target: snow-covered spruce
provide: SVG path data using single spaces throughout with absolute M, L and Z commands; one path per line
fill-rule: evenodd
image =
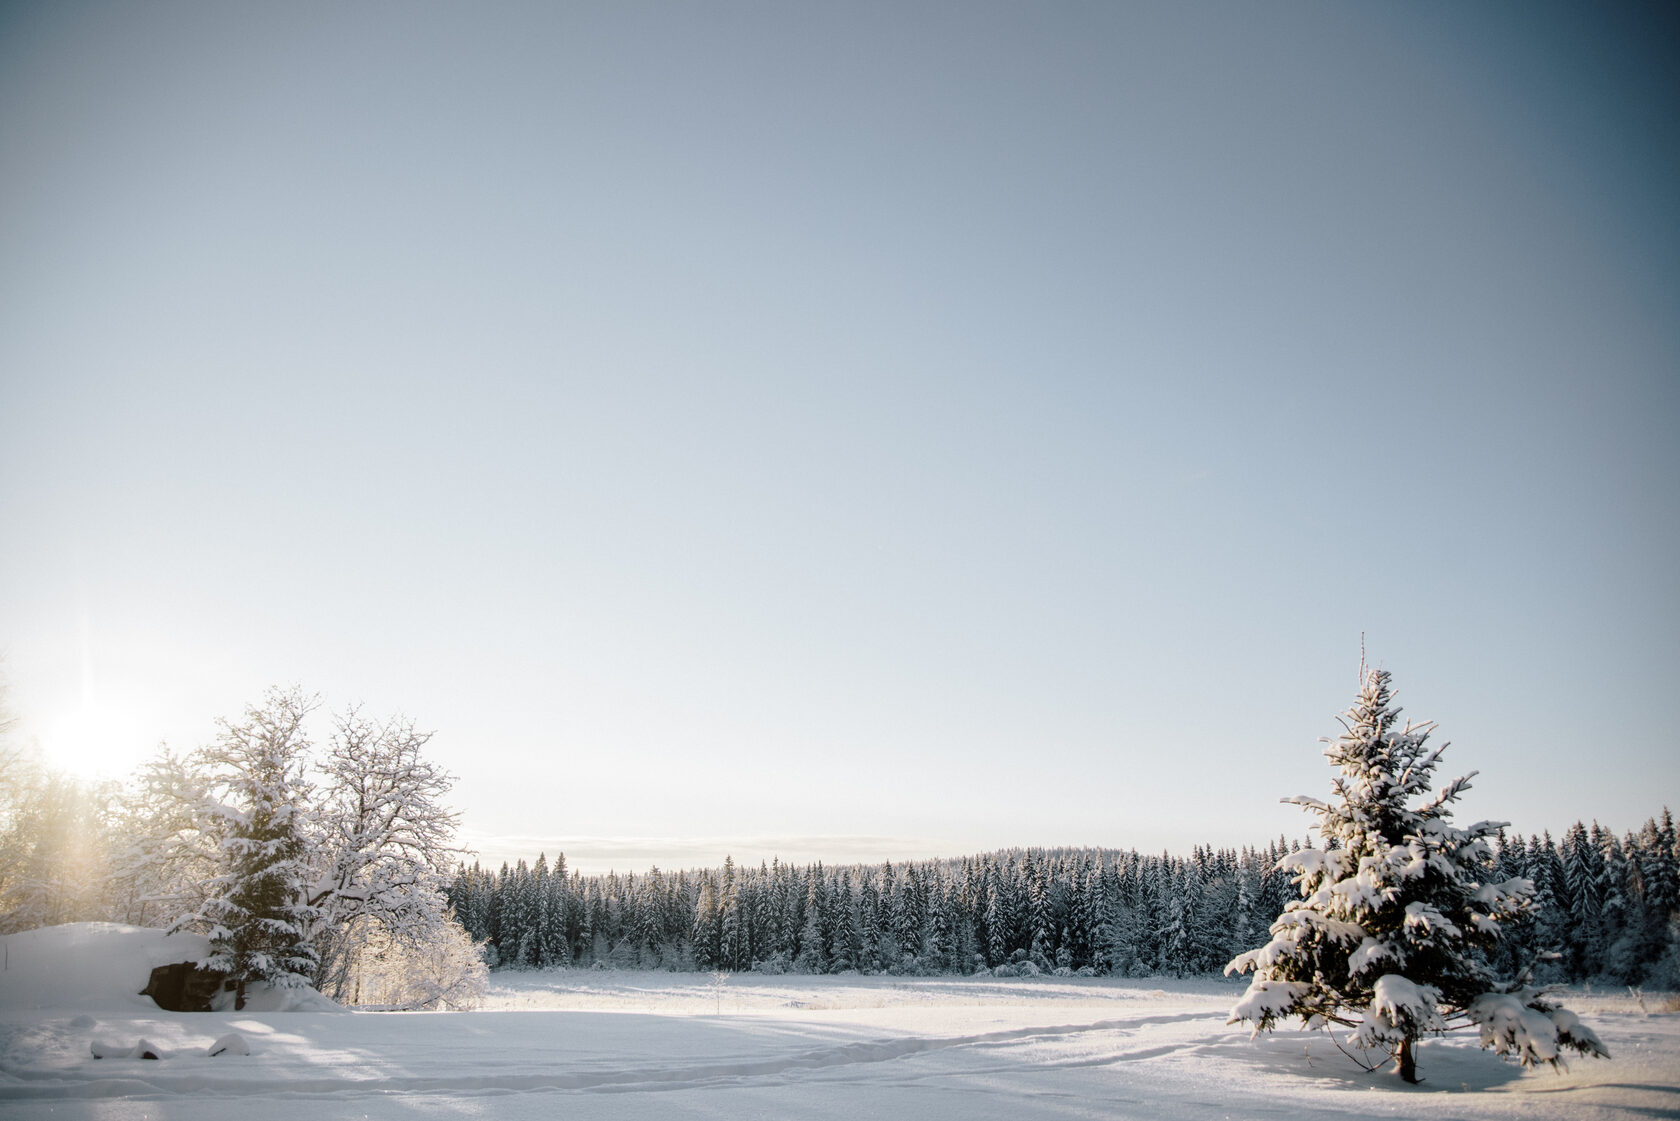
M 1482 1044 L 1525 1064 L 1558 1062 L 1564 1050 L 1609 1057 L 1595 1033 L 1525 980 L 1498 979 L 1488 961 L 1505 925 L 1533 911 L 1534 883 L 1524 878 L 1497 878 L 1487 841 L 1502 825 L 1483 821 L 1462 830 L 1451 825 L 1449 807 L 1468 787 L 1474 771 L 1429 796 L 1432 773 L 1447 745 L 1427 746 L 1433 723 L 1400 725 L 1388 671 L 1362 667 L 1359 698 L 1340 719 L 1345 731 L 1324 753 L 1339 770 L 1329 802 L 1302 796 L 1286 800 L 1315 812 L 1325 847 L 1290 853 L 1278 865 L 1293 873 L 1301 898 L 1287 901 L 1266 945 L 1239 955 L 1226 966 L 1226 974 L 1254 971 L 1254 980 L 1231 1012 L 1230 1023 L 1250 1022 L 1258 1035 L 1286 1016 L 1299 1016 L 1306 1028 L 1348 1027 L 1356 1046 L 1390 1052 L 1403 1079 L 1417 1081 L 1414 1045 L 1422 1037 L 1472 1023 L 1480 1027 Z
M 196 922 L 207 926 L 213 953 L 206 965 L 226 973 L 235 986 L 235 1010 L 243 1010 L 248 986 L 259 981 L 283 987 L 308 987 L 320 960 L 306 933 L 316 912 L 305 899 L 309 850 L 302 810 L 309 787 L 303 776 L 309 745 L 301 726 L 311 706 L 296 689 L 287 693 L 271 692 L 267 705 L 250 707 L 241 723 L 223 720 L 217 741 L 204 752 L 212 794 L 203 805 L 207 834 L 215 839 L 224 870 L 209 882 L 210 894 L 196 913 L 182 918 L 177 928 Z

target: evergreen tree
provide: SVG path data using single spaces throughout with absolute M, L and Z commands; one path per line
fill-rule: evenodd
M 1009 950 L 1007 941 L 1009 925 L 1005 893 L 996 863 L 989 866 L 987 882 L 984 891 L 985 896 L 984 923 L 986 942 L 985 952 L 987 964 L 994 967 L 1007 960 Z
M 1077 883 L 1075 900 L 1069 931 L 1071 946 L 1071 964 L 1074 969 L 1095 968 L 1101 928 L 1106 910 L 1100 860 L 1087 861 Z
M 1259 881 L 1258 856 L 1253 850 L 1245 847 L 1234 869 L 1230 894 L 1231 909 L 1221 957 L 1227 959 L 1241 952 L 1241 948 L 1250 945 L 1258 935 L 1256 928 L 1256 889 Z
M 578 894 L 576 912 L 576 929 L 573 939 L 574 959 L 590 963 L 596 960 L 597 937 L 596 922 L 600 889 L 599 877 L 593 877 L 586 881 L 579 880 L 584 889 Z
M 1620 840 L 1610 830 L 1598 830 L 1598 843 L 1602 857 L 1603 880 L 1601 888 L 1604 950 L 1602 958 L 1596 965 L 1599 974 L 1619 984 L 1633 984 L 1637 979 L 1639 968 L 1628 933 L 1637 927 L 1637 923 L 1632 919 L 1628 893 L 1629 870 L 1625 850 Z
M 1516 976 L 1536 960 L 1534 909 L 1531 907 L 1506 919 L 1501 928 L 1501 938 L 1489 952 L 1490 963 L 1498 976 Z M 1489 879 L 1501 882 L 1525 878 L 1527 866 L 1526 847 L 1520 835 L 1513 839 L 1506 835 L 1504 826 L 1499 826 L 1492 839 Z
M 776 930 L 778 952 L 790 963 L 798 956 L 804 921 L 805 886 L 802 874 L 787 866 L 781 866 L 778 870 L 779 897 Z
M 547 959 L 547 949 L 551 936 L 549 925 L 551 914 L 548 904 L 550 889 L 550 873 L 545 853 L 540 852 L 537 861 L 531 870 L 529 907 L 531 942 L 531 966 L 542 968 L 550 964 Z
M 1184 861 L 1175 876 L 1171 871 L 1167 873 L 1173 886 L 1164 915 L 1165 921 L 1161 929 L 1162 965 L 1179 977 L 1198 971 L 1198 953 L 1202 940 L 1197 924 L 1203 896 L 1203 873 L 1197 861 Z
M 536 911 L 531 869 L 521 858 L 516 864 L 509 887 L 509 902 L 504 914 L 504 945 L 510 947 L 509 963 L 521 969 L 530 968 L 535 962 L 537 935 L 534 919 Z
M 542 955 L 544 963 L 552 967 L 562 967 L 570 964 L 571 956 L 568 933 L 569 905 L 568 881 L 565 856 L 562 851 L 557 856 L 550 872 L 546 896 L 541 902 L 544 937 Z
M 262 981 L 281 987 L 307 987 L 319 960 L 305 935 L 314 913 L 305 900 L 309 857 L 302 818 L 308 790 L 302 774 L 309 746 L 301 724 L 314 703 L 295 690 L 270 692 L 263 705 L 250 707 L 239 724 L 222 721 L 217 741 L 203 752 L 203 763 L 217 795 L 205 806 L 223 861 L 223 871 L 209 882 L 210 894 L 198 912 L 179 919 L 176 928 L 198 921 L 209 924 L 212 955 L 206 964 L 227 974 L 235 986 L 235 1010 L 243 1010 L 249 984 Z
M 914 864 L 905 864 L 897 895 L 893 927 L 902 951 L 908 957 L 914 958 L 919 955 L 925 935 L 927 914 L 923 876 Z
M 733 972 L 742 968 L 745 939 L 742 918 L 741 889 L 731 855 L 726 857 L 719 885 L 718 914 L 718 966 Z
M 1531 837 L 1528 852 L 1528 877 L 1535 885 L 1533 941 L 1540 954 L 1537 971 L 1546 981 L 1566 980 L 1568 971 L 1563 963 L 1570 929 L 1569 914 L 1570 898 L 1561 860 L 1548 829 L 1539 838 Z
M 1169 924 L 1168 914 L 1176 889 L 1173 862 L 1164 852 L 1160 858 L 1140 859 L 1139 888 L 1132 932 L 1137 955 L 1134 970 L 1140 973 L 1151 973 L 1167 967 L 1163 932 Z
M 1024 871 L 1027 909 L 1029 959 L 1042 970 L 1049 971 L 1052 967 L 1050 960 L 1055 954 L 1055 932 L 1048 881 L 1049 869 L 1042 865 L 1035 865 L 1029 854 Z
M 843 972 L 856 969 L 859 950 L 859 935 L 856 903 L 851 887 L 849 874 L 843 869 L 836 878 L 831 895 L 831 906 L 833 914 L 833 925 L 830 937 L 830 954 L 829 969 L 834 972 Z
M 1447 1030 L 1453 1017 L 1480 1025 L 1483 1044 L 1530 1062 L 1557 1061 L 1561 1046 L 1592 1055 L 1607 1054 L 1593 1032 L 1536 990 L 1496 981 L 1484 951 L 1498 939 L 1502 922 L 1531 905 L 1526 880 L 1484 881 L 1497 825 L 1485 821 L 1461 830 L 1449 824 L 1450 806 L 1468 786 L 1469 775 L 1454 781 L 1426 801 L 1433 772 L 1444 747 L 1428 747 L 1432 724 L 1400 726 L 1387 671 L 1362 667 L 1359 697 L 1342 718 L 1344 732 L 1325 753 L 1339 771 L 1330 802 L 1304 797 L 1288 799 L 1316 813 L 1326 849 L 1292 853 L 1285 862 L 1295 873 L 1302 898 L 1290 902 L 1271 928 L 1272 941 L 1231 961 L 1227 973 L 1255 970 L 1255 979 L 1233 1009 L 1230 1022 L 1251 1021 L 1257 1031 L 1270 1029 L 1278 1018 L 1296 1014 L 1309 1026 L 1339 1024 L 1354 1028 L 1357 1046 L 1389 1050 L 1403 1079 L 1417 1081 L 1414 1044 L 1426 1034 Z
M 496 874 L 489 878 L 488 890 L 490 895 L 487 911 L 486 935 L 498 964 L 505 954 L 502 939 L 504 925 L 503 920 L 506 909 L 506 886 L 509 880 L 510 873 L 508 864 L 504 861 Z
M 1639 860 L 1644 889 L 1643 930 L 1640 951 L 1640 960 L 1655 964 L 1663 958 L 1672 939 L 1672 926 L 1680 906 L 1680 865 L 1676 853 L 1676 828 L 1670 811 L 1665 807 L 1659 819 L 1648 820 L 1641 831 Z
M 702 873 L 692 932 L 693 949 L 696 962 L 701 969 L 722 968 L 722 924 L 721 906 L 716 882 L 709 873 Z
M 825 891 L 819 865 L 810 875 L 808 891 L 803 910 L 803 923 L 799 934 L 796 964 L 801 971 L 809 973 L 823 973 L 828 971 L 828 956 L 824 931 Z
M 1582 980 L 1592 975 L 1603 956 L 1602 931 L 1602 879 L 1601 856 L 1591 841 L 1584 825 L 1577 821 L 1564 835 L 1562 842 L 1562 870 L 1570 903 L 1569 928 L 1564 941 L 1568 976 L 1573 980 Z
M 878 877 L 872 876 L 865 878 L 860 890 L 860 937 L 863 959 L 861 966 L 871 972 L 881 971 L 888 966 L 885 944 L 890 938 L 885 929 L 881 893 L 877 885 Z
M 956 924 L 952 912 L 952 895 L 950 882 L 941 879 L 930 879 L 931 888 L 927 903 L 927 920 L 922 944 L 917 953 L 924 972 L 949 972 L 953 966 L 952 954 Z

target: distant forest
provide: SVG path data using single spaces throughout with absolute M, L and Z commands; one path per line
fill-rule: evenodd
M 496 967 L 532 969 L 594 966 L 766 972 L 943 974 L 948 973 L 1178 975 L 1216 972 L 1237 953 L 1262 944 L 1271 923 L 1297 891 L 1276 862 L 1303 843 L 1283 840 L 1239 850 L 1196 848 L 1189 857 L 1079 848 L 1009 850 L 958 859 L 836 867 L 776 863 L 716 869 L 585 876 L 567 870 L 564 855 L 489 871 L 476 864 L 460 870 L 445 891 L 458 919 Z M 1536 979 L 1680 988 L 1680 858 L 1672 815 L 1667 811 L 1621 839 L 1597 825 L 1574 824 L 1561 838 L 1499 836 L 1489 860 L 1489 879 L 1532 878 L 1538 906 L 1504 939 L 1499 966 L 1515 972 L 1533 963 Z

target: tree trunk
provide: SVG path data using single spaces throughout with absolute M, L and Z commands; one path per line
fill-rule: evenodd
M 241 1011 L 245 1008 L 246 985 L 246 979 L 242 974 L 238 979 L 236 985 L 236 990 L 235 1003 L 234 1007 L 235 1011 Z
M 1416 1062 L 1413 1041 L 1409 1038 L 1402 1041 L 1396 1054 L 1396 1068 L 1399 1075 L 1406 1082 L 1416 1085 L 1420 1080 L 1417 1075 Z

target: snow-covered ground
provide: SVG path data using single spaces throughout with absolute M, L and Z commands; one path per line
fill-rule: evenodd
M 1469 1035 L 1426 1043 L 1421 1051 L 1422 1086 L 1360 1071 L 1323 1036 L 1286 1031 L 1257 1042 L 1223 1022 L 1242 986 L 1209 980 L 777 977 L 583 971 L 495 975 L 485 1010 L 465 1013 L 356 1013 L 339 1011 L 166 1014 L 135 994 L 153 962 L 172 959 L 173 944 L 128 928 L 83 925 L 0 938 L 0 1116 L 7 1118 L 220 1119 L 373 1118 L 728 1118 L 1121 1119 L 1442 1117 L 1534 1121 L 1680 1116 L 1680 1013 L 1642 1009 L 1626 994 L 1575 993 L 1570 1002 L 1600 1033 L 1616 1057 L 1610 1062 L 1574 1061 L 1566 1073 L 1519 1070 L 1478 1049 Z M 124 1048 L 144 1037 L 162 1058 L 92 1058 L 95 1042 Z M 207 1055 L 212 1042 L 233 1032 L 249 1043 L 251 1054 Z

